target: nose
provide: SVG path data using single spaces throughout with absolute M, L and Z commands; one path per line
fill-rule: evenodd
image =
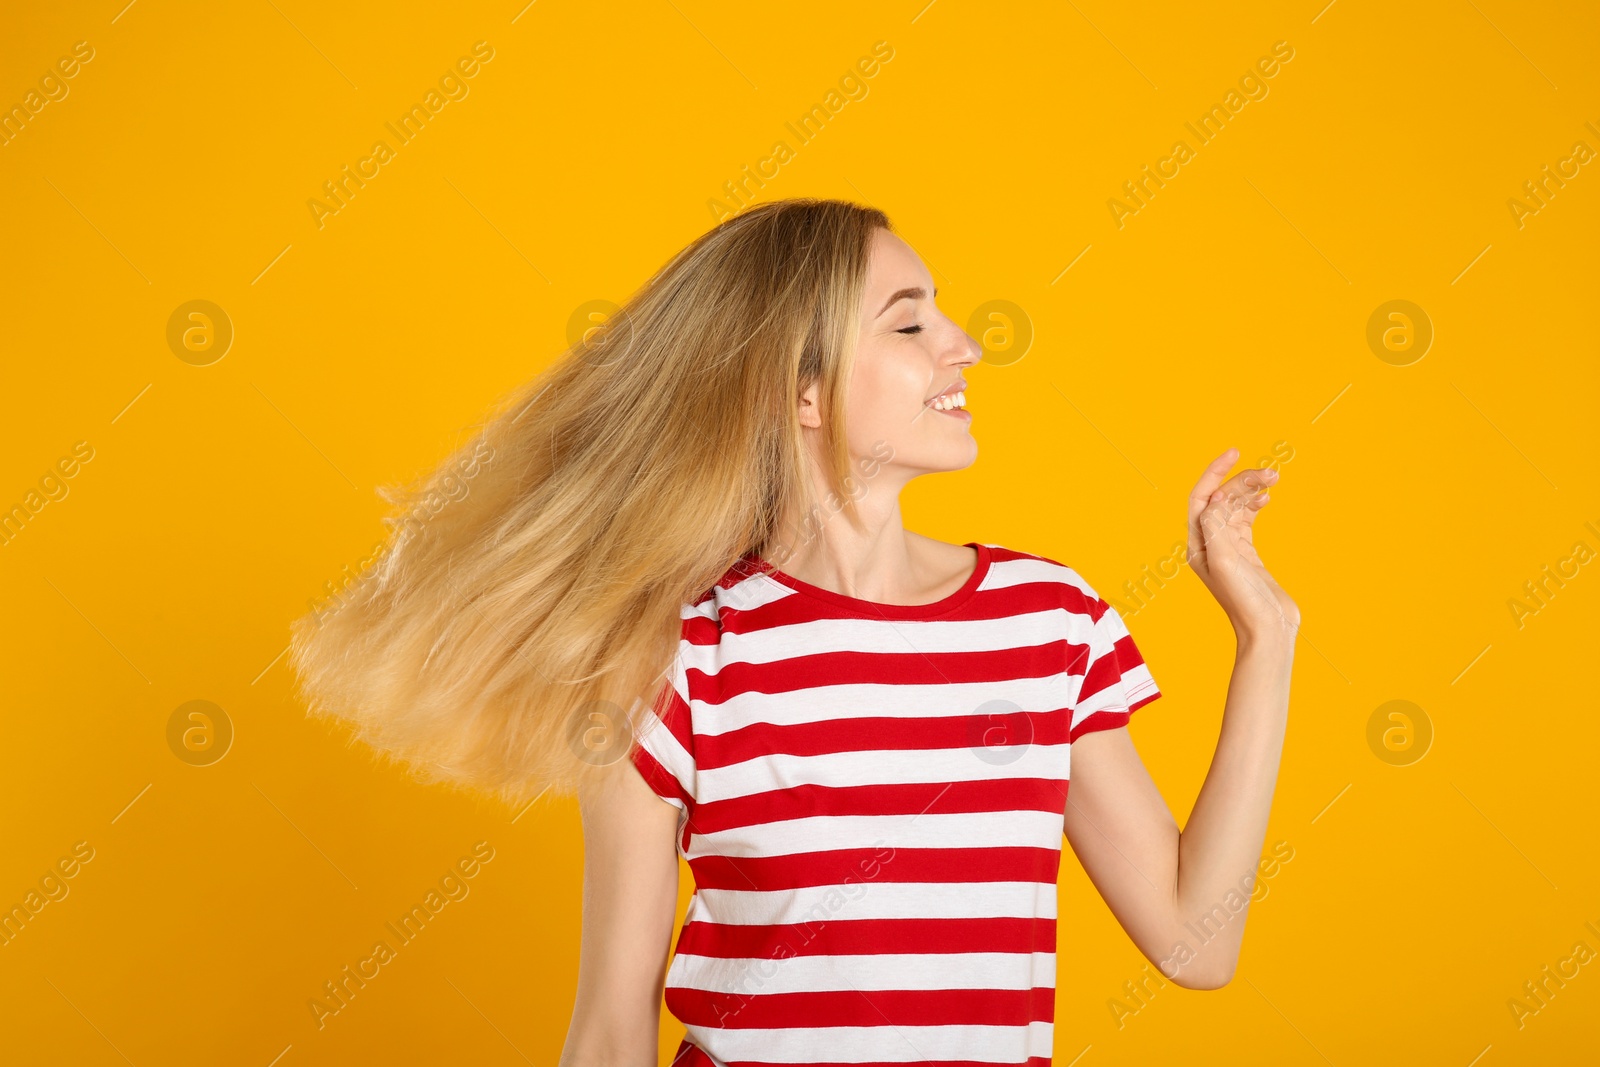
M 955 364 L 964 367 L 974 364 L 980 360 L 983 354 L 983 349 L 981 344 L 963 330 L 958 327 L 957 335 L 960 342 L 957 346 L 961 353 Z

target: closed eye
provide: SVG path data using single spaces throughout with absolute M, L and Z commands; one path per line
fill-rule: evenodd
M 900 329 L 895 331 L 904 334 L 913 334 L 921 332 L 924 328 L 921 324 L 917 324 L 910 327 Z

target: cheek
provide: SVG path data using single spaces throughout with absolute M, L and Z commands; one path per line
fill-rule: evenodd
M 859 391 L 853 395 L 859 398 L 862 419 L 886 427 L 901 427 L 918 416 L 924 398 L 934 389 L 926 365 L 915 365 L 903 356 L 897 360 L 882 362 L 863 378 Z
M 860 455 L 870 448 L 871 442 L 884 436 L 886 430 L 894 424 L 881 384 L 874 375 L 861 373 L 859 369 L 851 381 L 849 398 L 845 407 L 845 426 L 847 442 L 852 455 Z
M 888 343 L 876 338 L 864 339 L 859 348 L 851 380 L 848 414 L 848 434 L 852 450 L 865 455 L 877 441 L 907 442 L 921 430 L 926 417 L 922 402 L 935 388 L 931 357 L 916 344 L 905 343 L 907 338 L 898 336 Z
M 883 437 L 905 423 L 907 417 L 902 413 L 897 413 L 893 395 L 872 383 L 863 383 L 861 387 L 853 392 L 848 409 L 847 430 L 853 449 L 862 444 Z

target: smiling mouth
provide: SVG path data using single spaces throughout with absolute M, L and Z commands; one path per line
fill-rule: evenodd
M 926 401 L 924 405 L 939 411 L 948 412 L 965 408 L 966 404 L 965 391 L 969 384 L 963 377 L 958 376 L 956 380 L 952 382 L 938 394 Z
M 973 414 L 966 409 L 964 390 L 948 394 L 943 394 L 925 404 L 925 409 L 929 409 L 965 424 L 970 424 L 973 419 Z

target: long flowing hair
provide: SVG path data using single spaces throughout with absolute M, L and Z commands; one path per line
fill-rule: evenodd
M 386 539 L 371 568 L 333 603 L 294 622 L 290 660 L 308 713 L 352 724 L 354 737 L 428 783 L 454 783 L 517 803 L 543 792 L 575 793 L 591 771 L 630 754 L 646 709 L 662 710 L 681 631 L 682 605 L 699 599 L 749 550 L 774 560 L 794 533 L 779 528 L 785 516 L 813 514 L 818 504 L 797 413 L 798 395 L 815 382 L 824 419 L 822 468 L 848 521 L 855 522 L 843 417 L 873 233 L 892 226 L 883 212 L 844 201 L 804 198 L 755 205 L 717 225 L 676 254 L 609 319 L 490 411 L 466 443 L 416 483 L 379 490 L 392 507 Z

